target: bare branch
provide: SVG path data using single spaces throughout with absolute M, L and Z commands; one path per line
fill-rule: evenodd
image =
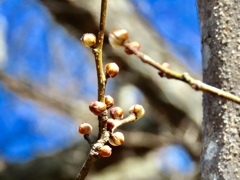
M 105 100 L 106 76 L 103 70 L 102 53 L 104 38 L 104 34 L 106 21 L 107 5 L 107 0 L 102 0 L 101 5 L 100 25 L 99 29 L 97 46 L 92 49 L 92 51 L 95 57 L 96 68 L 97 72 L 98 86 L 98 101 L 103 102 L 104 104 Z M 94 163 L 97 160 L 98 156 L 94 157 L 94 155 L 98 153 L 97 152 L 100 146 L 104 145 L 108 140 L 109 139 L 109 135 L 107 132 L 107 121 L 108 117 L 107 115 L 107 111 L 105 111 L 102 115 L 98 116 L 99 126 L 98 139 L 97 143 L 93 144 L 93 145 L 87 159 L 84 164 L 76 178 L 76 180 L 84 180 Z
M 155 61 L 149 56 L 141 52 L 132 46 L 130 43 L 127 42 L 123 44 L 123 46 L 129 49 L 145 63 L 148 64 L 156 69 L 162 73 L 164 73 L 167 78 L 169 78 L 179 80 L 188 84 L 194 89 L 197 90 L 210 93 L 224 98 L 232 101 L 238 104 L 240 104 L 240 98 L 232 94 L 219 89 L 212 86 L 206 84 L 202 82 L 191 77 L 188 73 L 184 73 L 182 74 L 174 71 L 164 66 L 163 66 Z

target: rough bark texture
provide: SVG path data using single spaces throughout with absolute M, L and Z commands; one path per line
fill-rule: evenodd
M 240 54 L 240 0 L 198 0 L 199 16 L 201 25 L 202 39 L 203 69 L 203 78 L 204 82 L 232 93 L 239 96 L 240 94 L 240 64 L 239 60 Z M 203 139 L 201 161 L 201 179 L 227 179 L 231 180 L 240 179 L 240 125 L 239 110 L 240 106 L 236 104 L 208 94 L 203 94 Z

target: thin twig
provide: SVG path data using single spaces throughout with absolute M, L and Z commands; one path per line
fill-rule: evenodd
M 98 41 L 96 47 L 93 48 L 92 51 L 94 55 L 95 59 L 97 75 L 98 83 L 98 101 L 103 102 L 105 102 L 105 94 L 106 82 L 106 78 L 105 74 L 103 70 L 102 53 L 104 38 L 104 34 L 106 21 L 107 5 L 107 0 L 102 0 L 101 5 L 100 24 L 98 36 Z M 108 140 L 109 138 L 109 134 L 107 131 L 107 121 L 108 117 L 107 115 L 107 111 L 106 111 L 101 114 L 103 115 L 98 116 L 99 125 L 98 140 L 92 147 L 89 153 L 88 157 L 84 163 L 79 173 L 76 178 L 76 180 L 84 180 L 95 162 L 98 158 L 99 157 L 97 152 L 99 148 L 100 147 L 104 145 Z
M 104 102 L 105 89 L 106 85 L 106 79 L 105 74 L 103 70 L 102 53 L 104 38 L 104 34 L 106 21 L 107 5 L 107 0 L 102 0 L 101 9 L 100 24 L 98 36 L 98 42 L 96 47 L 94 48 L 93 49 L 93 53 L 95 57 L 96 68 L 97 72 L 98 86 L 98 101 Z
M 120 120 L 115 119 L 114 122 L 114 126 L 112 130 L 113 133 L 118 127 L 119 127 L 125 124 L 136 121 L 137 118 L 135 114 L 133 113 L 131 114 L 125 118 Z
M 192 78 L 188 73 L 184 73 L 182 74 L 174 71 L 158 63 L 150 57 L 147 55 L 141 52 L 132 46 L 129 42 L 126 42 L 122 45 L 126 48 L 130 49 L 133 53 L 134 54 L 141 59 L 144 63 L 148 64 L 156 69 L 165 75 L 165 77 L 174 79 L 182 81 L 190 85 L 193 89 L 201 91 L 210 93 L 224 98 L 228 100 L 230 100 L 238 104 L 240 104 L 240 98 L 230 93 L 224 91 L 217 88 L 204 83 L 202 81 Z
M 70 116 L 74 119 L 82 119 L 82 113 L 79 113 L 79 109 L 77 108 L 76 107 L 76 102 L 80 102 L 82 106 L 86 106 L 86 103 L 71 99 L 68 98 L 62 94 L 54 91 L 55 92 L 50 92 L 45 90 L 45 89 L 40 88 L 34 84 L 23 81 L 13 77 L 4 72 L 0 70 L 0 82 L 4 83 L 5 88 L 15 93 L 21 97 L 28 99 L 34 100 L 36 102 L 45 105 L 54 109 L 62 113 L 66 114 Z
M 83 136 L 84 138 L 89 144 L 91 147 L 93 144 L 93 142 L 90 137 L 89 134 L 86 134 Z

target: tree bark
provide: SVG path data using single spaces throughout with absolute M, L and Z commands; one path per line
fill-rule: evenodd
M 201 26 L 202 40 L 203 70 L 203 80 L 204 82 L 239 96 L 240 94 L 240 72 L 239 74 L 240 65 L 240 1 L 236 0 L 198 0 L 199 17 Z M 203 135 L 202 150 L 200 166 L 202 179 L 226 179 L 230 180 L 240 179 L 240 120 L 239 116 L 240 112 L 240 106 L 236 104 L 214 96 L 204 93 L 203 96 Z

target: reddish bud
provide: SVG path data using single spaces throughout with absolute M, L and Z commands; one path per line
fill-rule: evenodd
M 110 146 L 106 145 L 102 146 L 101 148 L 99 148 L 98 152 L 101 157 L 109 157 L 110 156 L 112 152 L 112 148 Z
M 82 135 L 84 135 L 89 134 L 87 135 L 91 134 L 92 130 L 92 126 L 88 123 L 83 123 L 79 125 L 78 132 Z
M 130 44 L 134 49 L 139 50 L 140 50 L 141 46 L 139 42 L 135 41 L 131 42 Z M 125 53 L 129 55 L 133 54 L 133 53 L 129 48 L 125 47 Z
M 123 133 L 119 132 L 116 132 L 112 134 L 111 135 L 109 139 L 109 143 L 114 146 L 118 146 L 123 144 L 124 142 L 124 137 Z
M 110 95 L 106 95 L 105 98 L 105 103 L 107 107 L 108 108 L 112 107 L 114 104 L 114 100 Z
M 96 45 L 96 36 L 94 34 L 90 33 L 86 33 L 82 35 L 84 36 L 81 37 L 81 41 L 84 46 L 89 47 L 94 47 L 92 46 Z
M 106 63 L 105 70 L 107 76 L 112 78 L 116 76 L 119 72 L 119 68 L 117 64 L 115 63 L 108 63 L 107 65 Z
M 122 108 L 120 107 L 113 107 L 110 111 L 110 116 L 114 119 L 122 119 L 124 115 L 124 112 Z
M 130 114 L 134 113 L 136 117 L 136 119 L 138 119 L 142 117 L 145 113 L 145 111 L 142 105 L 137 104 L 135 105 L 134 105 L 129 108 L 129 112 Z
M 124 29 L 117 29 L 113 31 L 109 34 L 109 42 L 112 47 L 116 48 L 121 47 L 123 43 L 127 40 L 128 40 L 128 32 Z
M 107 129 L 111 131 L 114 127 L 115 125 L 115 120 L 110 118 L 107 120 Z
M 107 108 L 106 104 L 103 103 L 98 101 L 93 101 L 95 102 L 92 102 L 89 106 L 90 111 L 95 115 L 98 116 L 102 114 L 106 109 Z

